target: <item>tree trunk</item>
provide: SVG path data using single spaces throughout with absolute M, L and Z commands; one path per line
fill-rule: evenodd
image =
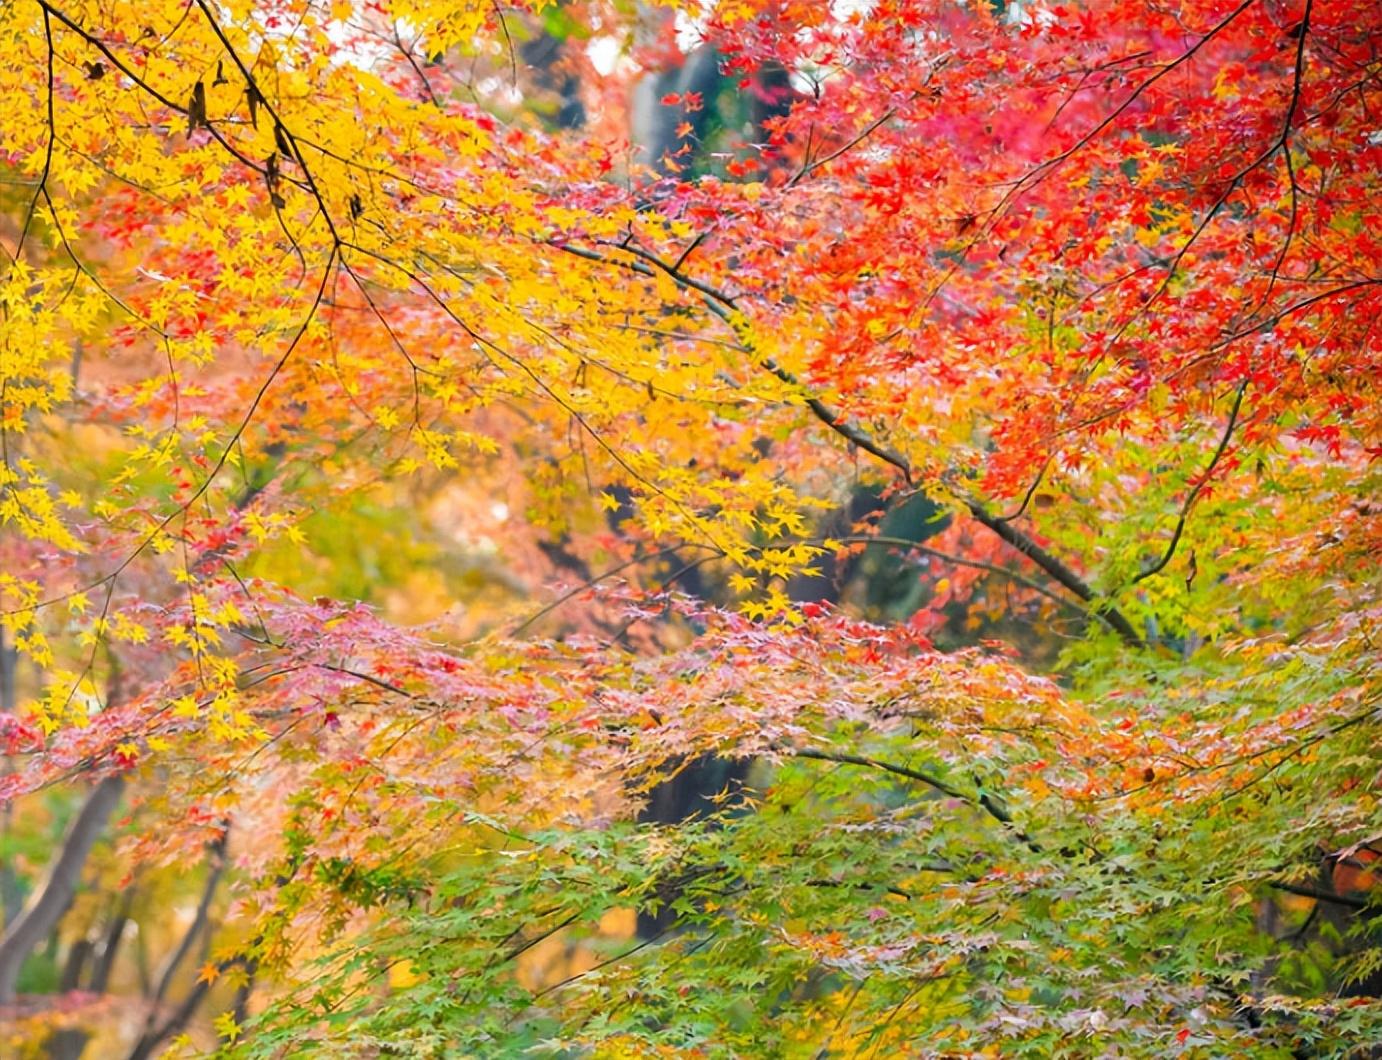
M 91 791 L 69 830 L 44 882 L 37 890 L 34 898 L 7 929 L 0 943 L 0 1005 L 13 1002 L 21 968 L 33 949 L 54 929 L 71 902 L 90 851 L 101 835 L 122 794 L 125 782 L 122 776 L 114 775 L 101 780 Z

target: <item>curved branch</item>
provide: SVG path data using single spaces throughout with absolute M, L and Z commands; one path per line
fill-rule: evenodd
M 1133 580 L 1132 584 L 1136 584 L 1156 574 L 1166 567 L 1174 555 L 1184 531 L 1190 510 L 1223 456 L 1234 431 L 1248 383 L 1246 378 L 1238 388 L 1223 435 L 1209 463 L 1182 505 L 1178 520 L 1170 540 L 1160 560 L 1141 571 Z
M 991 513 L 975 499 L 966 497 L 964 503 L 975 519 L 1031 560 L 1046 573 L 1085 602 L 1095 604 L 1094 613 L 1132 647 L 1144 648 L 1144 642 L 1127 618 L 1109 602 L 1097 603 L 1095 592 L 1071 567 L 1047 551 L 1032 538 Z M 621 243 L 613 246 L 631 255 L 637 260 L 630 262 L 553 241 L 555 248 L 592 261 L 627 268 L 644 275 L 652 275 L 654 269 L 663 272 L 683 288 L 702 294 L 708 309 L 728 324 L 732 321 L 731 313 L 737 309 L 734 297 L 700 281 L 694 280 L 648 251 Z M 818 399 L 793 376 L 769 359 L 759 359 L 759 365 L 790 385 L 801 388 L 808 408 L 819 421 L 835 433 L 899 471 L 907 483 L 914 483 L 915 470 L 904 456 L 880 443 L 864 430 L 843 420 L 838 413 Z M 745 348 L 746 353 L 753 355 L 755 351 Z
M 982 791 L 970 794 L 931 774 L 894 763 L 849 753 L 824 751 L 811 748 L 786 749 L 788 753 L 795 757 L 852 765 L 876 769 L 919 782 L 946 796 L 960 800 L 977 807 L 1002 824 L 1013 828 L 1016 834 L 1031 850 L 1040 852 L 1041 848 L 1034 840 L 1016 828 L 1011 815 L 1004 806 L 990 795 Z
M 965 499 L 966 506 L 975 519 L 1033 562 L 1063 586 L 1087 603 L 1094 604 L 1093 613 L 1115 631 L 1125 643 L 1141 649 L 1145 643 L 1126 617 L 1110 603 L 1098 603 L 1094 590 L 1070 567 L 1047 551 L 1033 539 L 990 513 L 974 499 Z
M 947 553 L 907 539 L 880 535 L 871 537 L 862 535 L 839 538 L 842 543 L 874 544 L 908 550 L 932 557 L 951 564 L 985 571 L 999 575 L 1022 585 L 1060 605 L 1083 615 L 1087 613 L 1082 607 L 1065 597 L 1059 595 L 1032 579 L 1008 567 Z
M 1280 891 L 1326 903 L 1333 904 L 1356 910 L 1362 910 L 1368 907 L 1368 901 L 1360 897 L 1335 893 L 1309 886 L 1281 881 L 1271 881 L 1268 886 Z

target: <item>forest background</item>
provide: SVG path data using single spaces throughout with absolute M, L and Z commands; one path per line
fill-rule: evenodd
M 0 9 L 0 899 L 0 1049 L 24 1056 L 1301 1056 L 1348 1055 L 1382 1041 L 1378 755 L 1382 412 L 1382 14 L 1371 0 L 1096 0 L 1066 4 L 940 0 L 494 3 L 486 0 L 13 0 Z

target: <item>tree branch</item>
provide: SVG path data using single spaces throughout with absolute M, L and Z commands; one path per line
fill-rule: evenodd
M 1269 885 L 1274 889 L 1299 896 L 1313 899 L 1317 901 L 1343 906 L 1355 910 L 1366 909 L 1369 903 L 1365 899 L 1349 895 L 1342 895 L 1306 885 L 1295 884 L 1281 881 L 1272 881 Z
M 185 998 L 163 1024 L 141 1036 L 128 1055 L 127 1060 L 150 1060 L 158 1046 L 169 1037 L 179 1032 L 190 1020 L 210 990 L 211 982 L 202 977 L 196 983 Z M 248 958 L 238 955 L 220 962 L 216 966 L 218 973 L 223 973 L 237 965 L 245 966 L 249 975 L 253 975 L 257 966 Z
M 1238 388 L 1225 429 L 1218 446 L 1207 466 L 1186 498 L 1180 510 L 1179 517 L 1171 538 L 1160 560 L 1140 572 L 1132 581 L 1136 584 L 1160 572 L 1172 559 L 1182 536 L 1190 510 L 1226 451 L 1237 421 L 1248 384 L 1246 378 Z
M 1111 603 L 1097 601 L 1095 592 L 1071 567 L 1047 551 L 1028 535 L 991 513 L 975 498 L 964 497 L 964 503 L 974 518 L 1028 558 L 1056 581 L 1084 601 L 1093 604 L 1093 612 L 1132 647 L 1143 648 L 1144 642 L 1127 618 Z M 629 268 L 640 274 L 651 275 L 654 269 L 667 275 L 683 288 L 702 294 L 709 310 L 732 327 L 736 303 L 733 297 L 706 283 L 693 279 L 646 250 L 625 244 L 613 246 L 631 255 L 637 260 L 627 262 L 559 243 L 552 243 L 557 249 L 597 262 Z M 864 430 L 843 420 L 839 413 L 818 399 L 793 376 L 770 359 L 758 360 L 760 366 L 788 384 L 801 389 L 806 404 L 816 419 L 832 431 L 900 472 L 907 483 L 913 484 L 915 470 L 904 456 L 880 443 Z M 754 355 L 755 351 L 746 348 L 744 352 Z
M 997 821 L 1014 829 L 1015 834 L 1031 849 L 1039 852 L 1042 848 L 1032 838 L 1016 828 L 1011 815 L 1003 805 L 989 794 L 982 792 L 970 794 L 929 773 L 886 761 L 842 752 L 825 751 L 812 748 L 786 748 L 786 752 L 795 757 L 845 764 L 877 769 L 925 784 L 940 793 L 978 807 Z
M 1064 607 L 1072 610 L 1076 613 L 1088 616 L 1086 610 L 1067 598 L 1053 592 L 1038 582 L 1010 568 L 945 552 L 908 539 L 881 535 L 852 535 L 838 539 L 843 543 L 857 543 L 890 547 L 913 552 L 938 559 L 944 562 L 994 573 L 1022 585 Z
M 987 511 L 977 500 L 965 498 L 966 506 L 975 519 L 1028 558 L 1054 579 L 1085 602 L 1094 604 L 1093 612 L 1131 646 L 1141 648 L 1145 643 L 1125 616 L 1109 603 L 1098 604 L 1093 589 L 1068 566 L 1010 523 L 1004 522 Z
M 107 928 L 103 942 L 96 954 L 95 962 L 88 980 L 88 988 L 91 992 L 100 994 L 106 991 L 116 956 L 128 922 L 136 891 L 134 887 L 127 887 L 122 893 L 119 905 Z

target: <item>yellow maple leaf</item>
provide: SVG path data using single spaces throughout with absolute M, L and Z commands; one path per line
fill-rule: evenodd
M 729 581 L 730 587 L 738 592 L 747 592 L 751 591 L 756 587 L 756 583 L 755 579 L 741 573 L 730 574 Z
M 217 1016 L 213 1021 L 213 1026 L 219 1037 L 229 1040 L 233 1040 L 238 1037 L 241 1027 L 235 1020 L 233 1011 L 226 1011 Z

